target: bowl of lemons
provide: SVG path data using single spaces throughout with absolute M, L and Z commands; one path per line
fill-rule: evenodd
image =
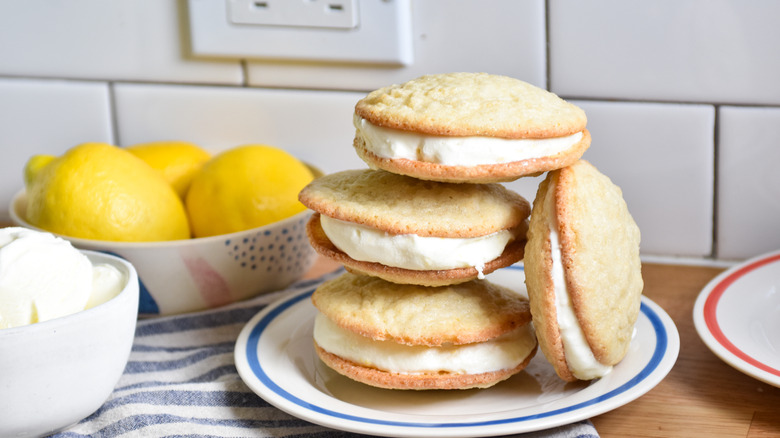
M 137 269 L 140 288 L 139 312 L 141 316 L 171 315 L 218 307 L 286 287 L 302 277 L 313 266 L 316 256 L 307 239 L 305 229 L 310 213 L 297 199 L 298 192 L 321 172 L 280 148 L 261 144 L 240 145 L 213 155 L 195 144 L 178 141 L 161 141 L 122 147 L 101 143 L 86 143 L 74 146 L 59 157 L 40 155 L 31 157 L 24 169 L 25 188 L 16 194 L 9 209 L 12 221 L 17 225 L 52 233 L 68 240 L 77 248 L 107 253 L 127 259 Z

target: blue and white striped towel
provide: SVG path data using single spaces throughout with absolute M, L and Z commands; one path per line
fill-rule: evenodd
M 185 315 L 144 320 L 139 321 L 129 362 L 112 395 L 96 413 L 53 437 L 158 437 L 185 436 L 218 437 L 354 437 L 359 435 L 325 428 L 291 416 L 270 405 L 254 393 L 243 383 L 234 365 L 234 349 L 237 336 L 249 319 L 269 304 L 285 296 L 314 286 L 337 274 L 332 273 L 315 280 L 302 281 L 285 290 L 214 310 Z M 599 437 L 589 420 L 519 437 Z

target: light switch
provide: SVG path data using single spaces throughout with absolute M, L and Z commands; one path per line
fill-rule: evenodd
M 222 58 L 381 64 L 402 66 L 412 64 L 413 58 L 410 0 L 188 0 L 189 23 L 193 54 L 197 56 Z

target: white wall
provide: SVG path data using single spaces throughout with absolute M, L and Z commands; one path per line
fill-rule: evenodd
M 625 198 L 643 233 L 643 254 L 702 259 L 737 260 L 780 248 L 780 179 L 776 170 L 780 149 L 780 29 L 774 21 L 780 14 L 780 3 L 767 0 L 656 0 L 650 3 L 607 0 L 412 0 L 415 63 L 403 68 L 369 66 L 198 59 L 189 54 L 185 0 L 136 0 L 132 2 L 0 0 L 0 220 L 8 220 L 7 206 L 13 194 L 22 188 L 22 167 L 31 154 L 58 154 L 83 141 L 106 141 L 122 146 L 150 140 L 179 139 L 196 142 L 215 152 L 243 143 L 267 143 L 282 147 L 328 171 L 366 166 L 352 152 L 351 107 L 369 90 L 431 72 L 482 71 L 512 76 L 548 89 L 584 108 L 594 140 L 585 157 L 623 188 Z M 538 177 L 509 184 L 531 200 L 534 196 Z

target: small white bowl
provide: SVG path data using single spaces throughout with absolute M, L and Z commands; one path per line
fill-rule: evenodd
M 82 251 L 94 263 L 108 263 L 123 272 L 127 281 L 121 292 L 115 297 L 92 308 L 51 320 L 20 327 L 0 329 L 0 437 L 22 437 L 47 435 L 72 425 L 93 413 L 107 400 L 126 367 L 135 334 L 139 293 L 137 274 L 132 264 L 119 258 L 90 251 Z
M 141 316 L 170 315 L 213 308 L 284 288 L 301 278 L 314 264 L 317 257 L 306 236 L 305 225 L 312 211 L 306 210 L 298 214 L 278 222 L 245 231 L 209 237 L 160 242 L 115 242 L 83 239 L 57 234 L 78 248 L 106 252 L 125 258 L 136 267 L 140 281 L 141 295 L 139 312 Z M 14 198 L 9 209 L 12 221 L 19 226 L 40 230 L 26 221 L 26 196 L 23 189 Z

